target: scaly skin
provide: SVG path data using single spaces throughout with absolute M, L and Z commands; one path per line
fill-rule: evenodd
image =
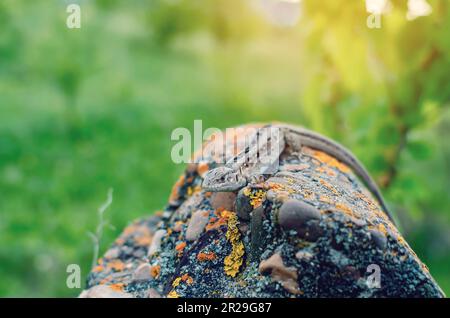
M 305 146 L 325 152 L 350 167 L 365 184 L 378 201 L 385 212 L 395 225 L 395 222 L 387 207 L 380 190 L 365 168 L 353 154 L 343 146 L 319 134 L 306 129 L 288 125 L 275 125 L 271 127 L 279 128 L 282 132 L 279 140 L 271 141 L 268 143 L 279 143 L 280 148 L 275 145 L 270 145 L 271 150 L 270 154 L 271 158 L 266 158 L 265 162 L 273 162 L 275 157 L 279 157 L 287 143 L 295 151 L 301 151 L 301 147 Z M 215 192 L 234 192 L 246 186 L 251 179 L 256 178 L 261 174 L 256 155 L 258 152 L 250 147 L 256 147 L 257 143 L 253 143 L 224 166 L 210 170 L 205 176 L 202 186 L 204 190 Z M 246 161 L 238 160 L 247 155 L 254 157 Z M 266 135 L 258 133 L 256 137 L 271 138 Z

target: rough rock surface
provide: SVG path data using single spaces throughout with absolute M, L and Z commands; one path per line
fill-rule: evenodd
M 198 164 L 190 164 L 175 185 L 164 212 L 174 213 L 166 225 L 159 214 L 136 221 L 127 227 L 88 276 L 87 290 L 82 293 L 83 297 L 177 297 L 444 297 L 443 293 L 431 276 L 426 266 L 421 262 L 395 227 L 381 210 L 378 204 L 347 167 L 324 153 L 304 147 L 301 156 L 286 149 L 282 156 L 278 173 L 260 184 L 249 186 L 235 194 L 219 195 L 202 191 L 201 184 L 204 173 L 215 166 L 221 153 L 216 153 Z M 237 136 L 227 135 L 226 144 L 235 143 L 239 152 L 249 126 L 245 126 Z M 380 269 L 380 284 L 373 284 L 374 267 Z M 227 159 L 233 152 L 224 154 Z M 109 288 L 98 288 L 104 285 Z

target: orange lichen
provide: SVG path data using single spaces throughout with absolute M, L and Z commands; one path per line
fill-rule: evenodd
M 150 275 L 154 278 L 158 277 L 160 273 L 161 267 L 160 265 L 155 265 L 150 268 Z
M 329 197 L 325 195 L 322 195 L 319 197 L 319 201 L 330 204 L 333 202 Z
M 216 229 L 226 224 L 227 223 L 226 219 L 222 218 L 214 218 L 214 217 L 210 219 L 210 223 L 206 225 L 206 231 L 208 231 Z
M 331 169 L 327 166 L 320 166 L 315 169 L 318 172 L 323 174 L 324 173 L 328 175 L 333 177 L 336 176 L 336 172 Z
M 203 177 L 205 173 L 209 170 L 209 166 L 207 162 L 200 162 L 197 167 L 197 172 L 199 176 Z
M 343 213 L 348 215 L 354 217 L 353 211 L 347 206 L 344 204 L 340 203 L 336 203 L 335 207 L 340 211 L 343 212 Z
M 125 243 L 125 239 L 121 237 L 117 238 L 114 242 L 115 244 L 120 246 L 124 244 Z
M 104 267 L 102 265 L 98 265 L 96 266 L 91 270 L 94 272 L 100 272 L 104 270 Z
M 117 283 L 115 284 L 109 285 L 110 288 L 115 291 L 123 291 L 125 284 L 123 283 Z
M 151 244 L 152 240 L 152 236 L 145 235 L 141 235 L 134 238 L 135 243 L 139 246 L 149 246 Z
M 180 252 L 184 252 L 183 251 L 186 246 L 186 242 L 182 242 L 175 246 L 176 251 Z
M 351 171 L 347 166 L 329 155 L 323 152 L 317 150 L 313 150 L 312 152 L 314 157 L 318 160 L 330 166 L 334 167 L 338 169 L 343 173 L 347 173 Z
M 282 184 L 274 182 L 268 182 L 268 187 L 269 189 L 278 190 L 284 190 L 285 188 Z
M 128 226 L 124 229 L 122 236 L 123 235 L 127 236 L 135 232 L 137 227 L 136 224 L 132 224 Z
M 199 254 L 198 252 L 197 259 L 199 261 L 211 261 L 216 259 L 217 257 L 215 253 L 211 252 L 200 252 Z
M 183 175 L 182 174 L 172 188 L 171 193 L 169 197 L 169 202 L 173 202 L 177 200 L 179 195 L 179 193 L 178 191 L 180 187 L 184 185 L 185 181 L 185 176 Z
M 187 283 L 188 284 L 192 284 L 193 282 L 193 278 L 187 274 L 185 274 L 181 276 L 181 280 Z
M 250 204 L 255 208 L 259 207 L 265 199 L 266 195 L 266 192 L 261 190 L 252 191 L 251 189 L 247 188 L 245 188 L 243 194 L 248 197 L 250 198 Z
M 336 195 L 340 194 L 339 193 L 333 186 L 324 180 L 322 179 L 320 179 L 320 183 Z
M 107 268 L 112 269 L 119 272 L 124 270 L 125 269 L 125 265 L 122 261 L 118 260 L 113 260 L 107 264 Z

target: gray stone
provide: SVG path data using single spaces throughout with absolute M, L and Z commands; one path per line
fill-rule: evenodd
M 120 254 L 120 250 L 119 247 L 113 247 L 106 252 L 104 256 L 107 259 L 115 259 L 119 258 Z
M 251 237 L 250 260 L 259 260 L 260 256 L 263 252 L 265 241 L 264 239 L 263 226 L 264 210 L 262 206 L 261 206 L 253 210 L 251 220 Z
M 133 280 L 138 281 L 144 281 L 153 279 L 153 277 L 151 275 L 151 266 L 147 263 L 143 263 L 137 267 L 133 274 Z
M 250 218 L 250 214 L 253 209 L 253 207 L 250 203 L 250 198 L 248 197 L 244 194 L 244 189 L 246 188 L 242 188 L 238 193 L 236 200 L 236 212 L 239 218 L 243 220 L 249 220 Z
M 304 230 L 307 222 L 311 220 L 318 220 L 321 218 L 321 214 L 319 210 L 312 206 L 308 204 L 301 201 L 290 199 L 283 204 L 280 209 L 278 215 L 278 222 L 283 229 L 288 230 L 298 230 L 296 231 Z
M 96 285 L 87 290 L 84 290 L 79 296 L 79 298 L 133 298 L 133 295 L 130 294 L 125 292 L 115 290 L 110 287 L 111 286 L 105 285 Z
M 162 238 L 167 234 L 166 230 L 161 229 L 156 231 L 152 239 L 147 255 L 149 258 L 151 257 L 160 249 L 161 245 Z
M 233 211 L 235 210 L 235 206 L 236 194 L 232 192 L 216 192 L 212 194 L 211 199 L 211 206 L 216 210 L 220 208 L 222 208 L 229 211 Z
M 385 235 L 379 231 L 378 231 L 374 229 L 369 230 L 369 231 L 371 238 L 374 243 L 379 249 L 383 250 L 386 248 L 387 244 L 387 239 Z
M 147 297 L 150 298 L 162 298 L 162 297 L 158 291 L 153 288 L 150 288 L 147 293 Z
M 197 239 L 201 234 L 204 230 L 209 220 L 209 212 L 200 210 L 195 212 L 190 219 L 188 227 L 186 231 L 186 240 L 189 241 L 193 241 Z

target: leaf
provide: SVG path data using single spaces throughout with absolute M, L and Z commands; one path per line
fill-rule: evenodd
M 432 146 L 428 143 L 424 141 L 412 141 L 408 143 L 407 148 L 408 151 L 413 158 L 417 160 L 425 160 L 430 158 L 432 154 Z

